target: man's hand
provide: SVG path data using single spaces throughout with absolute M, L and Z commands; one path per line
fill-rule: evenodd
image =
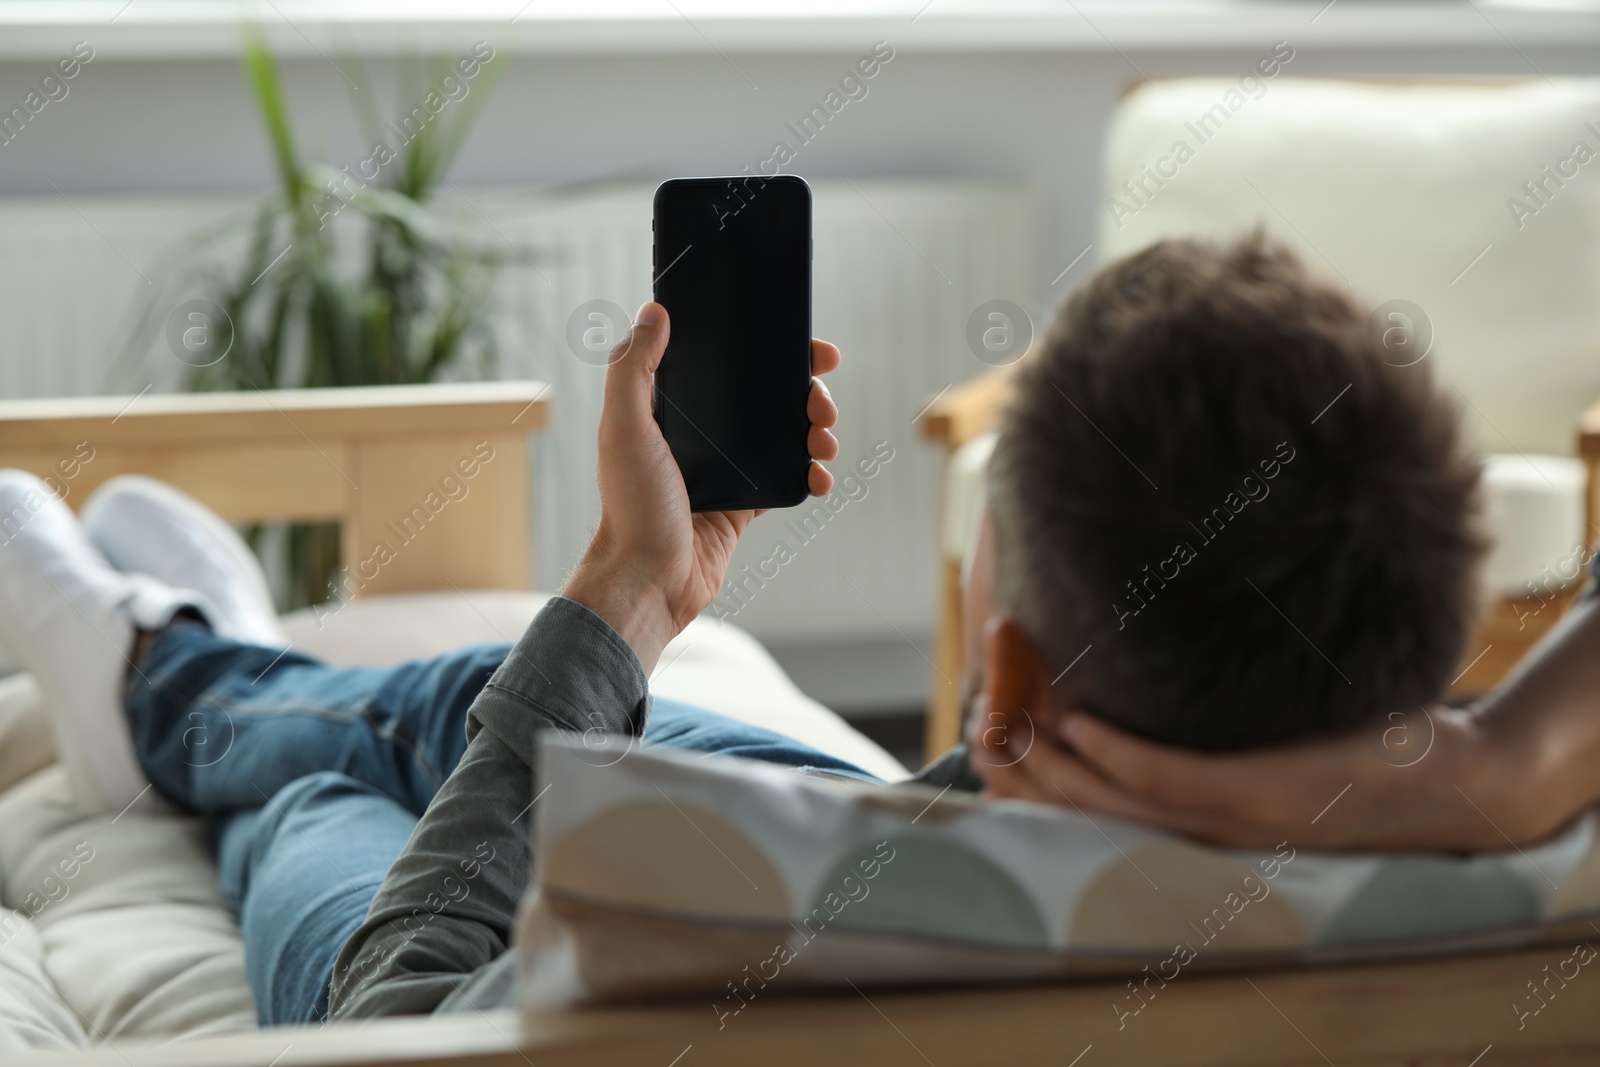
M 1234 847 L 1266 847 L 1286 839 L 1300 845 L 1330 849 L 1500 850 L 1539 842 L 1600 801 L 1600 601 L 1593 595 L 1578 600 L 1501 684 L 1466 710 L 1433 708 L 1383 720 L 1349 737 L 1235 754 L 1205 754 L 1152 744 L 1082 714 L 1064 717 L 1058 740 L 1043 730 L 1021 758 L 1003 751 L 1007 731 L 974 734 L 974 766 L 990 783 L 990 795 L 1081 806 Z
M 1473 714 L 1458 709 L 1434 708 L 1382 723 L 1345 738 L 1240 753 L 1208 754 L 1153 743 L 1128 734 L 1090 716 L 1074 713 L 1062 720 L 1060 741 L 1041 732 L 1024 756 L 979 753 L 973 763 L 989 781 L 989 795 L 1063 804 L 1154 825 L 1220 845 L 1245 848 L 1271 847 L 1286 839 L 1301 847 L 1335 849 L 1501 850 L 1546 834 L 1555 826 L 1530 827 L 1508 786 L 1516 776 Z
M 647 674 L 653 670 L 663 647 L 715 598 L 739 538 L 759 512 L 743 511 L 692 513 L 683 478 L 653 416 L 653 374 L 661 361 L 669 334 L 668 316 L 661 304 L 643 304 L 629 335 L 613 350 L 607 374 L 600 425 L 598 476 L 603 515 L 594 538 L 562 594 L 596 612 L 630 644 Z M 819 462 L 836 458 L 839 445 L 831 432 L 839 413 L 826 388 L 814 377 L 808 403 L 811 494 L 821 496 L 832 490 L 833 477 Z M 840 366 L 840 350 L 824 341 L 812 341 L 812 366 L 818 376 Z

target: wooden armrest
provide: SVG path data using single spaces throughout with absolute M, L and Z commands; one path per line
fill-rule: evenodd
M 34 399 L 0 401 L 0 450 L 35 448 L 85 440 L 108 446 L 181 440 L 189 443 L 326 436 L 350 438 L 466 431 L 516 423 L 518 433 L 541 429 L 548 423 L 548 386 L 534 380 L 339 388 Z
M 1585 506 L 1586 538 L 1591 545 L 1600 543 L 1600 401 L 1596 401 L 1579 415 L 1577 426 L 1577 451 L 1587 470 L 1587 482 L 1585 494 Z
M 1017 364 L 1013 363 L 984 373 L 948 389 L 935 398 L 921 417 L 921 427 L 926 438 L 943 446 L 946 451 L 953 451 L 973 438 L 993 428 L 1010 393 L 1010 381 Z
M 929 761 L 939 757 L 960 739 L 962 708 L 961 693 L 953 681 L 962 677 L 963 661 L 960 562 L 941 557 L 938 578 L 939 607 L 935 620 L 935 658 L 930 681 L 930 695 L 924 737 L 924 755 Z M 924 436 L 944 449 L 947 471 L 950 455 L 966 443 L 993 428 L 1009 396 L 1016 362 L 996 368 L 948 388 L 935 397 L 919 418 Z M 947 498 L 942 507 L 950 507 Z
M 1578 432 L 1578 450 L 1581 457 L 1588 458 L 1600 458 L 1600 399 L 1579 414 L 1577 426 Z
M 0 401 L 0 466 L 22 468 L 45 478 L 52 489 L 77 508 L 95 487 L 118 474 L 143 474 L 173 484 L 232 521 L 337 521 L 343 528 L 343 562 L 353 574 L 343 594 L 462 588 L 528 588 L 530 576 L 527 435 L 548 424 L 548 386 L 535 380 L 348 388 Z

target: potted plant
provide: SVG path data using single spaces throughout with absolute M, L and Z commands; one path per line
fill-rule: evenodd
M 481 243 L 429 204 L 487 99 L 499 70 L 492 47 L 482 42 L 460 59 L 438 62 L 420 89 L 410 77 L 416 105 L 393 123 L 382 123 L 361 65 L 352 59 L 344 64 L 360 78 L 352 94 L 371 155 L 341 168 L 306 162 L 297 146 L 278 70 L 258 29 L 246 32 L 244 65 L 272 147 L 278 186 L 248 217 L 229 220 L 182 243 L 181 261 L 162 273 L 164 282 L 139 312 L 126 356 L 136 361 L 150 353 L 160 333 L 183 363 L 182 385 L 193 390 L 258 390 L 414 383 L 489 376 L 496 362 L 493 290 L 497 273 L 513 255 L 532 262 L 522 249 Z M 339 565 L 339 528 L 332 524 L 255 525 L 244 531 L 273 576 L 282 610 L 327 600 Z M 175 304 L 175 296 L 199 293 L 199 298 Z

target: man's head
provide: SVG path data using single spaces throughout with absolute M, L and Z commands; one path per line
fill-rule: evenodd
M 1476 570 L 1485 546 L 1479 528 L 1479 464 L 1463 445 L 1455 411 L 1433 386 L 1426 365 L 1394 367 L 1349 297 L 1309 274 L 1291 253 L 1256 238 L 1225 247 L 1170 240 L 1106 267 L 1064 305 L 1043 344 L 1020 366 L 990 470 L 993 617 L 984 640 L 984 686 L 991 705 L 1040 711 L 1085 710 L 1149 738 L 1200 749 L 1229 749 L 1329 735 L 1438 699 L 1455 672 L 1477 612 Z

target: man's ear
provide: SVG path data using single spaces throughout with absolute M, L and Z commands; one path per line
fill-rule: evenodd
M 985 625 L 983 694 L 984 716 L 988 728 L 973 738 L 983 747 L 1008 746 L 1013 756 L 1040 734 L 1052 734 L 1056 707 L 1047 667 L 1034 644 L 1014 618 L 997 614 Z

